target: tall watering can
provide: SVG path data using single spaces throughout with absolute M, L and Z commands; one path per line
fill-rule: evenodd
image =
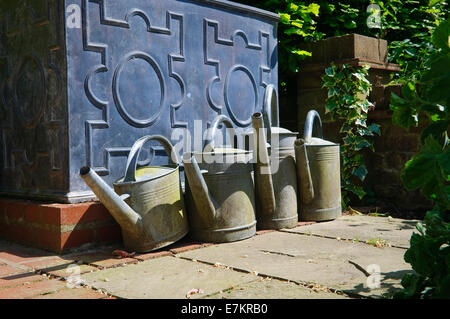
M 143 137 L 136 141 L 129 154 L 124 177 L 113 183 L 114 191 L 89 167 L 84 167 L 79 171 L 82 178 L 112 215 L 121 227 L 124 245 L 129 251 L 145 252 L 157 249 L 168 245 L 180 239 L 188 233 L 188 227 L 180 181 L 178 159 L 171 143 L 164 136 L 155 135 Z M 136 169 L 139 156 L 142 146 L 150 140 L 156 140 L 163 146 L 170 159 L 171 164 L 163 166 L 147 166 Z
M 314 110 L 310 110 L 307 115 L 304 131 L 304 138 L 296 140 L 295 145 L 295 149 L 300 195 L 300 220 L 309 221 L 322 221 L 335 219 L 341 215 L 340 163 L 339 150 L 339 145 L 323 139 L 322 130 L 322 126 L 319 114 Z M 315 118 L 318 121 L 320 138 L 312 137 L 313 126 Z
M 252 159 L 252 152 L 233 148 L 215 148 L 214 141 L 218 126 L 221 122 L 229 129 L 235 131 L 232 123 L 225 115 L 220 115 L 213 122 L 207 136 L 203 152 L 184 153 L 183 162 L 187 179 L 186 188 L 186 196 L 188 208 L 191 236 L 198 240 L 212 242 L 229 242 L 252 237 L 256 231 L 254 188 L 252 173 L 253 168 Z
M 255 113 L 252 117 L 252 122 L 256 138 L 256 158 L 255 181 L 257 192 L 257 224 L 259 228 L 266 229 L 271 229 L 292 228 L 297 226 L 298 221 L 297 198 L 297 182 L 295 158 L 294 144 L 298 133 L 287 130 L 276 126 L 271 127 L 272 120 L 278 121 L 278 116 L 273 113 L 277 108 L 276 89 L 270 84 L 266 90 L 263 113 Z M 266 137 L 264 131 L 264 123 L 266 123 L 267 131 L 267 139 L 272 145 L 267 145 Z M 270 157 L 269 150 L 271 151 Z

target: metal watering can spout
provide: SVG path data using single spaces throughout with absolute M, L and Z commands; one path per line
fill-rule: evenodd
M 322 125 L 321 120 L 318 112 L 314 110 L 310 110 L 307 115 L 304 130 L 304 139 L 298 139 L 295 143 L 296 154 L 296 158 L 298 163 L 297 167 L 299 176 L 300 186 L 300 194 L 304 203 L 308 204 L 312 202 L 315 196 L 311 173 L 309 163 L 306 147 L 307 144 L 311 142 L 312 138 L 312 134 L 315 121 L 317 118 L 319 125 L 319 137 L 323 140 Z
M 127 204 L 125 200 L 131 197 L 126 193 L 119 195 L 110 187 L 105 183 L 101 177 L 88 167 L 83 167 L 80 171 L 80 175 L 102 203 L 108 210 L 121 227 L 129 234 L 133 234 L 137 238 L 144 235 L 144 228 L 142 216 Z M 169 157 L 170 162 L 174 164 L 178 163 L 178 157 L 170 143 L 165 137 L 157 135 L 152 136 L 145 136 L 137 140 L 131 149 L 127 161 L 124 177 L 121 183 L 134 183 L 137 181 L 136 172 L 139 155 L 143 145 L 150 140 L 157 140 L 164 148 Z
M 187 176 L 192 193 L 194 194 L 193 199 L 197 207 L 199 212 L 206 212 L 209 218 L 213 219 L 216 215 L 216 210 L 219 206 L 214 199 L 209 190 L 202 174 L 208 172 L 204 170 L 200 170 L 198 163 L 194 156 L 187 153 L 183 154 L 183 161 L 185 172 Z M 233 125 L 229 119 L 223 115 L 216 117 L 212 124 L 204 143 L 204 152 L 215 151 L 215 140 L 214 140 L 219 124 L 222 123 L 229 129 L 234 129 Z
M 217 205 L 212 197 L 210 192 L 203 177 L 202 173 L 194 156 L 185 153 L 183 159 L 185 173 L 189 182 L 189 186 L 192 192 L 195 205 L 202 209 L 198 209 L 199 212 L 206 212 L 207 219 L 211 219 L 215 217 Z
M 138 237 L 141 233 L 142 235 L 143 228 L 141 216 L 132 209 L 124 200 L 130 196 L 126 194 L 120 196 L 114 192 L 114 190 L 93 170 L 87 166 L 80 169 L 80 175 L 86 183 L 115 219 L 123 228 L 136 232 Z
M 85 167 L 80 170 L 81 177 L 97 196 L 121 227 L 124 246 L 131 251 L 145 252 L 166 246 L 182 238 L 188 232 L 188 226 L 180 181 L 178 157 L 172 144 L 167 138 L 161 135 L 148 135 L 140 138 L 133 144 L 129 153 L 124 176 L 113 183 L 114 189 L 110 188 L 91 168 Z M 169 164 L 156 166 L 145 165 L 138 168 L 139 155 L 144 144 L 151 141 L 155 141 L 162 145 L 169 158 Z
M 267 212 L 265 213 L 273 213 L 276 208 L 276 203 L 275 194 L 272 175 L 265 133 L 264 130 L 263 116 L 260 112 L 252 114 L 252 122 L 256 138 L 256 165 L 255 178 L 262 206 Z

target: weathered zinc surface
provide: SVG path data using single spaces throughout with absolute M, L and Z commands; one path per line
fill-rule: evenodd
M 180 150 L 185 129 L 189 130 L 193 140 L 195 120 L 204 120 L 202 132 L 211 120 L 219 114 L 227 115 L 238 128 L 245 129 L 251 125 L 251 115 L 262 108 L 265 87 L 270 84 L 277 85 L 277 49 L 276 31 L 277 15 L 257 9 L 219 0 L 65 0 L 0 0 L 0 194 L 72 202 L 90 199 L 94 196 L 78 175 L 80 167 L 89 165 L 110 184 L 122 175 L 128 153 L 135 140 L 148 134 L 163 134 Z M 167 162 L 164 150 L 153 146 L 147 153 L 146 163 L 153 159 L 153 163 Z

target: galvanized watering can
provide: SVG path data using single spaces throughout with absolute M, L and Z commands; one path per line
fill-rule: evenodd
M 310 110 L 307 115 L 304 131 L 304 138 L 296 140 L 295 145 L 295 149 L 300 195 L 300 219 L 306 221 L 322 221 L 335 219 L 341 215 L 340 163 L 339 150 L 339 145 L 323 139 L 322 130 L 322 126 L 319 114 L 314 110 Z M 320 138 L 312 137 L 312 132 L 315 118 L 319 124 L 319 132 Z
M 257 199 L 258 207 L 256 216 L 257 218 L 257 226 L 262 229 L 272 229 L 291 228 L 296 227 L 298 222 L 297 199 L 297 182 L 294 145 L 298 133 L 294 132 L 278 127 L 271 127 L 271 121 L 279 116 L 273 116 L 273 111 L 277 109 L 277 104 L 276 92 L 273 86 L 269 85 L 266 91 L 263 113 L 255 113 L 252 117 L 253 128 L 256 133 L 256 158 L 255 181 L 257 192 Z M 264 122 L 267 123 L 267 138 L 272 144 L 267 146 L 266 137 L 264 131 Z M 271 151 L 270 157 L 269 150 Z
M 248 238 L 253 236 L 256 230 L 254 186 L 252 176 L 253 166 L 252 161 L 252 152 L 233 148 L 215 148 L 214 141 L 218 126 L 222 122 L 228 129 L 235 130 L 232 123 L 225 115 L 220 115 L 213 122 L 207 136 L 203 152 L 184 153 L 183 161 L 187 179 L 186 188 L 186 199 L 189 213 L 190 233 L 192 237 L 198 240 L 210 242 L 229 242 Z
M 166 246 L 180 239 L 188 233 L 188 227 L 180 181 L 178 159 L 170 142 L 164 136 L 155 135 L 143 137 L 136 141 L 129 154 L 125 171 L 125 176 L 114 183 L 114 191 L 89 167 L 84 167 L 80 170 L 80 174 L 83 179 L 109 211 L 121 227 L 124 245 L 128 250 L 138 252 L 145 252 Z M 140 151 L 143 145 L 150 140 L 156 140 L 163 146 L 170 159 L 171 164 L 164 166 L 147 166 L 136 169 Z

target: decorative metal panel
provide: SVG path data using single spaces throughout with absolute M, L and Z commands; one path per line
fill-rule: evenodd
M 64 1 L 2 0 L 0 7 L 1 34 L 0 61 L 0 94 L 1 162 L 2 168 L 1 191 L 8 194 L 26 192 L 31 197 L 38 196 L 72 202 L 91 198 L 92 194 L 78 175 L 79 168 L 85 165 L 92 166 L 109 184 L 123 175 L 127 155 L 133 142 L 143 135 L 162 134 L 181 146 L 187 129 L 194 139 L 194 121 L 203 120 L 205 130 L 209 122 L 219 114 L 226 114 L 242 131 L 251 125 L 251 113 L 261 109 L 265 86 L 277 83 L 276 15 L 271 13 L 225 1 L 211 0 L 196 1 L 176 0 L 68 0 Z M 161 147 L 150 146 L 142 163 L 166 163 L 168 158 Z M 196 148 L 201 147 L 192 140 L 191 145 Z M 29 12 L 28 18 L 20 12 Z
M 67 112 L 65 92 L 65 63 L 63 18 L 61 14 L 61 1 L 44 0 L 22 1 L 3 0 L 0 4 L 0 165 L 1 169 L 0 186 L 2 192 L 39 195 L 41 191 L 55 193 L 65 193 L 69 188 L 67 153 Z

